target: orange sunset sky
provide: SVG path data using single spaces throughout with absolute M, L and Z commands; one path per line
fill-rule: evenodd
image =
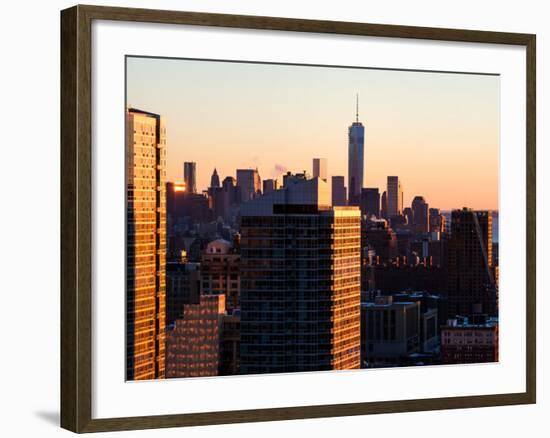
M 167 133 L 167 181 L 183 180 L 183 161 L 197 161 L 197 185 L 199 190 L 207 189 L 213 169 L 217 168 L 221 180 L 227 176 L 236 176 L 235 168 L 257 167 L 262 179 L 280 177 L 284 168 L 293 172 L 312 171 L 312 157 L 328 158 L 328 176 L 341 175 L 347 177 L 347 128 L 355 119 L 355 97 L 359 93 L 359 119 L 365 126 L 365 153 L 364 186 L 385 190 L 387 175 L 397 175 L 401 178 L 406 207 L 416 195 L 423 195 L 430 206 L 445 209 L 468 207 L 479 209 L 498 209 L 499 146 L 499 77 L 491 75 L 421 72 L 240 63 L 129 57 L 127 61 L 127 105 L 160 114 L 165 117 Z

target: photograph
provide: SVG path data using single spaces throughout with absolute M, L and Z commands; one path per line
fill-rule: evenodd
M 125 56 L 126 249 L 126 381 L 140 380 L 354 370 L 367 373 L 378 368 L 461 365 L 499 362 L 499 222 L 500 74 L 451 72 L 204 59 Z

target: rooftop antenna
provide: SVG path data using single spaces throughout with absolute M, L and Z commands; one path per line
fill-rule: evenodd
M 356 121 L 358 124 L 358 115 L 359 103 L 358 92 L 356 95 Z

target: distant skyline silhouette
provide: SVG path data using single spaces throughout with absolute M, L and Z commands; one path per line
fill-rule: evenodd
M 183 180 L 183 161 L 197 162 L 197 188 L 200 192 L 208 187 L 214 167 L 221 179 L 235 175 L 236 168 L 258 168 L 262 179 L 280 177 L 287 171 L 312 173 L 312 158 L 327 158 L 328 176 L 342 175 L 347 182 L 347 128 L 356 118 L 356 94 L 359 93 L 359 119 L 365 126 L 364 187 L 378 187 L 381 193 L 385 190 L 387 175 L 398 175 L 403 183 L 405 205 L 409 206 L 415 195 L 423 195 L 430 206 L 446 209 L 469 207 L 477 209 L 498 209 L 500 77 L 482 75 L 339 68 L 127 57 L 127 105 L 161 114 L 166 119 L 167 137 L 167 181 Z

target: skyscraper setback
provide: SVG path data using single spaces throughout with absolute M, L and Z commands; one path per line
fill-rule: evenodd
M 364 125 L 359 121 L 358 98 L 357 96 L 356 113 L 356 119 L 348 129 L 348 205 L 360 205 L 361 191 L 363 185 L 364 159 Z
M 166 215 L 165 160 L 165 128 L 163 118 L 159 115 L 129 107 L 126 113 L 127 183 L 127 210 L 126 227 L 127 235 L 126 256 L 127 260 L 126 329 L 126 379 L 131 380 L 157 379 L 165 377 L 165 335 Z
M 351 369 L 360 367 L 360 213 L 357 207 L 330 207 L 329 186 L 323 180 L 316 178 L 290 183 L 284 188 L 242 206 L 241 243 L 241 372 L 245 374 L 328 370 L 333 369 Z

